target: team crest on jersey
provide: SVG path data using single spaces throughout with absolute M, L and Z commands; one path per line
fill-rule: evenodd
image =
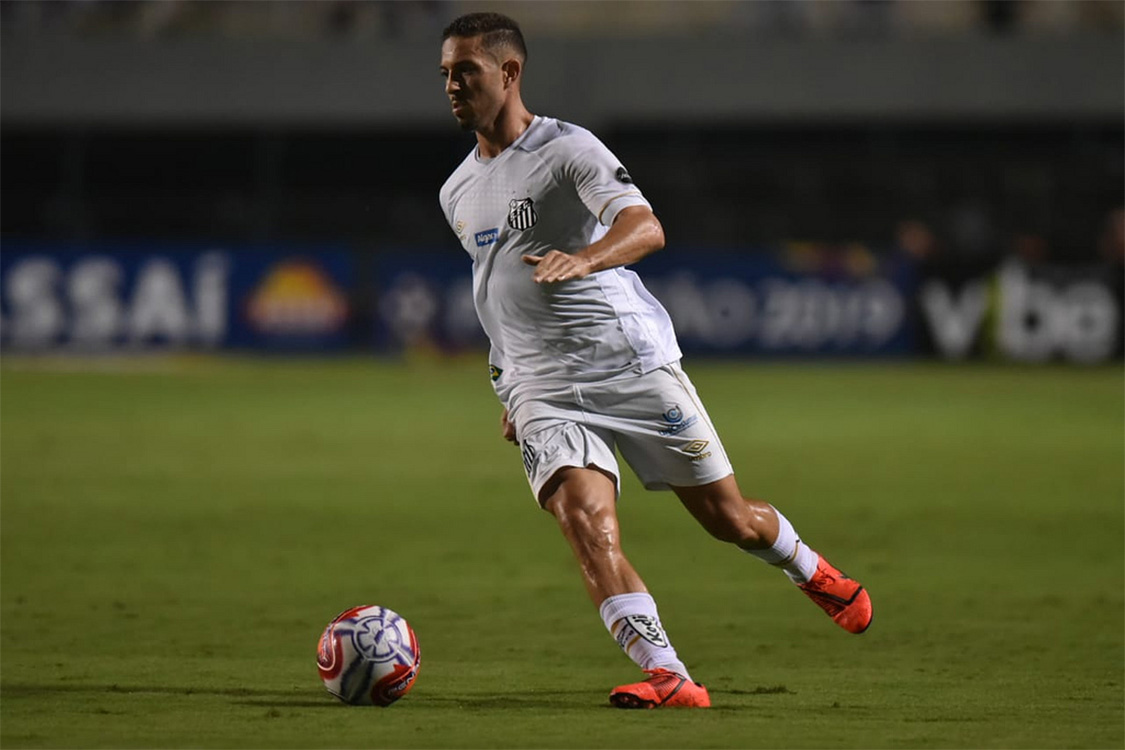
M 525 230 L 534 226 L 537 222 L 538 216 L 535 210 L 533 199 L 529 197 L 522 199 L 511 199 L 509 206 L 508 223 L 511 228 L 518 230 Z

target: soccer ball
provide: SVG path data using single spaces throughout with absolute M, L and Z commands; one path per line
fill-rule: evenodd
M 415 633 L 405 619 L 393 611 L 382 606 L 358 606 L 342 612 L 328 625 L 320 637 L 317 660 L 319 674 L 328 692 L 347 704 L 389 706 L 407 693 L 414 684 L 420 666 L 420 652 Z

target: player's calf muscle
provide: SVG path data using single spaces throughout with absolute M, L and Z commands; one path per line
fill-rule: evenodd
M 746 550 L 767 548 L 777 539 L 778 520 L 774 509 L 767 503 L 743 498 L 731 476 L 724 480 L 700 487 L 678 487 L 674 489 L 683 504 L 709 534 L 721 541 L 734 544 Z

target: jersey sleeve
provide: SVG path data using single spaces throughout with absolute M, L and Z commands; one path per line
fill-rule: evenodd
M 639 189 L 635 186 L 629 173 L 613 153 L 592 134 L 586 131 L 574 135 L 563 169 L 564 175 L 573 182 L 581 200 L 602 225 L 610 226 L 620 211 L 629 206 L 651 207 Z
M 452 201 L 448 182 L 439 190 L 439 200 L 443 214 L 448 225 L 456 232 L 453 222 L 452 206 L 451 205 Z

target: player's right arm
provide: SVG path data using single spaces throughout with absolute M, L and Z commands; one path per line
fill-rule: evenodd
M 551 283 L 579 279 L 596 272 L 633 263 L 664 247 L 664 234 L 662 226 L 650 208 L 640 205 L 632 205 L 618 212 L 611 226 L 604 236 L 581 251 L 571 254 L 554 249 L 543 256 L 523 255 L 522 260 L 527 264 L 537 266 L 532 279 L 537 283 Z
M 596 272 L 631 264 L 664 247 L 664 234 L 662 226 L 628 172 L 614 154 L 589 131 L 564 124 L 567 134 L 558 141 L 559 147 L 553 154 L 553 167 L 560 182 L 572 184 L 580 200 L 595 219 L 608 229 L 603 235 L 586 247 L 575 252 L 566 252 L 558 248 L 541 256 L 527 255 L 521 257 L 526 264 L 537 266 L 532 279 L 538 283 L 550 283 L 580 279 Z

